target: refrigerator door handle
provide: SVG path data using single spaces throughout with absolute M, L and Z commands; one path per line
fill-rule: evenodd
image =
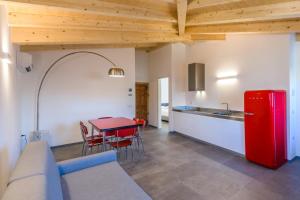
M 245 115 L 252 116 L 254 115 L 254 113 L 246 112 L 244 112 Z

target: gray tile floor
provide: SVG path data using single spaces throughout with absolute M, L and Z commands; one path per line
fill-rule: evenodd
M 300 159 L 296 159 L 288 163 L 276 171 L 267 169 L 248 162 L 243 158 L 233 153 L 205 144 L 197 142 L 177 134 L 169 134 L 164 124 L 163 129 L 148 128 L 145 132 L 144 136 L 145 148 L 145 153 L 144 157 L 132 162 L 130 157 L 127 161 L 122 160 L 121 165 L 135 180 L 153 199 L 188 200 L 275 200 L 300 200 Z M 53 151 L 57 160 L 63 160 L 80 156 L 81 152 L 81 144 L 76 144 L 63 147 L 54 148 Z

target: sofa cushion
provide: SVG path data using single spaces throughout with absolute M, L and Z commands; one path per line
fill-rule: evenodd
M 59 162 L 57 164 L 60 174 L 61 175 L 63 175 L 77 171 L 87 168 L 93 167 L 99 165 L 117 160 L 116 152 L 114 151 L 108 151 L 100 153 L 99 153 L 87 156 L 71 159 Z
M 108 163 L 67 174 L 61 177 L 62 187 L 64 200 L 74 200 L 93 199 L 118 200 L 122 199 L 139 200 L 146 200 L 151 199 L 126 173 L 120 166 L 116 161 Z
M 33 142 L 28 144 L 21 155 L 18 161 L 15 169 L 10 177 L 8 185 L 10 185 L 15 182 L 30 177 L 39 175 L 43 175 L 46 177 L 46 181 L 47 191 L 49 191 L 47 199 L 52 200 L 62 200 L 62 193 L 61 188 L 60 177 L 57 166 L 52 153 L 47 143 L 39 141 L 41 142 Z M 29 184 L 27 187 L 31 187 Z
M 9 184 L 16 180 L 28 177 L 35 175 L 39 175 L 44 174 L 46 173 L 47 155 L 48 154 L 47 149 L 47 144 L 43 142 L 34 142 L 28 144 L 22 153 L 12 174 L 9 180 Z
M 36 175 L 29 177 L 25 178 L 12 182 L 9 186 L 5 192 L 3 197 L 2 200 L 47 200 L 47 194 L 46 177 L 43 175 Z

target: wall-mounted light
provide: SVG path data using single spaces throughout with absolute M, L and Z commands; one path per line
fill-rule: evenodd
M 237 82 L 238 78 L 237 80 L 237 77 L 227 77 L 229 78 L 225 78 L 217 79 L 217 83 L 220 84 L 224 85 L 227 84 L 232 84 L 236 82 Z
M 3 63 L 7 64 L 11 64 L 11 59 L 9 54 L 8 53 L 0 52 L 0 59 Z
M 217 83 L 220 84 L 232 84 L 236 82 L 237 82 L 238 78 L 236 77 L 238 77 L 238 73 L 235 71 L 222 71 L 217 74 Z
M 206 96 L 206 92 L 204 91 L 197 91 L 196 93 L 196 97 L 199 98 L 205 98 Z

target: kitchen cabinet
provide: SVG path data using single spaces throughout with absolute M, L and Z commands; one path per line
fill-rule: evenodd
M 202 141 L 221 147 L 244 155 L 245 153 L 244 121 L 239 121 L 226 119 L 222 119 L 213 117 L 199 115 L 174 111 L 173 112 L 174 130 L 177 132 Z

